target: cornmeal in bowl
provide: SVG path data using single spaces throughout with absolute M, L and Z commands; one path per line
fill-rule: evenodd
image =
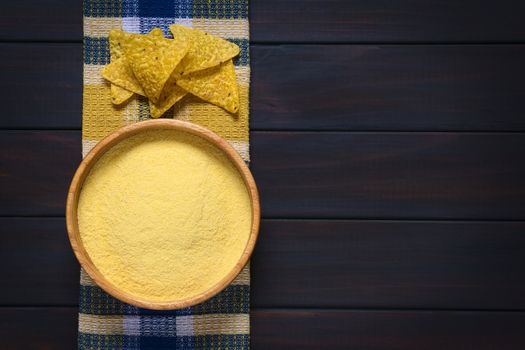
M 141 132 L 124 139 L 113 146 L 98 159 L 84 181 L 79 195 L 77 213 L 79 235 L 83 246 L 94 266 L 105 279 L 120 290 L 134 298 L 156 302 L 188 299 L 206 292 L 218 284 L 237 264 L 247 245 L 252 225 L 252 211 L 250 194 L 238 170 L 224 152 L 203 138 L 187 132 L 174 130 L 153 130 Z

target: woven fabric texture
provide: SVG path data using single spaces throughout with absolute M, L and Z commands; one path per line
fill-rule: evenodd
M 248 0 L 84 0 L 83 128 L 82 132 L 83 154 L 87 154 L 98 141 L 120 127 L 150 118 L 148 103 L 145 98 L 134 96 L 130 102 L 119 108 L 112 105 L 108 85 L 101 76 L 100 71 L 109 61 L 108 32 L 113 28 L 121 28 L 127 32 L 148 33 L 153 27 L 160 27 L 166 36 L 170 37 L 168 26 L 175 23 L 203 30 L 236 43 L 241 49 L 241 53 L 234 61 L 240 95 L 240 109 L 238 115 L 232 115 L 220 108 L 188 95 L 162 117 L 189 121 L 202 125 L 225 138 L 239 153 L 245 161 L 249 163 L 248 112 L 250 71 L 249 62 L 249 41 Z M 213 298 L 197 306 L 175 311 L 155 311 L 138 308 L 124 303 L 108 295 L 96 285 L 85 272 L 81 270 L 79 321 L 79 350 L 184 349 L 249 349 L 249 301 L 250 285 L 249 266 L 247 266 L 230 286 Z

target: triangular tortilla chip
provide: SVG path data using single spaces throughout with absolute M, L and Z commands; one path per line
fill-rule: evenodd
M 161 116 L 168 110 L 177 102 L 183 98 L 188 92 L 176 84 L 175 74 L 173 73 L 168 80 L 165 85 L 157 103 L 153 103 L 150 99 L 149 101 L 150 113 L 153 118 L 157 118 Z
M 150 36 L 163 38 L 164 36 L 162 29 L 156 27 L 152 29 L 147 35 L 151 35 Z
M 114 84 L 111 84 L 110 88 L 111 94 L 111 100 L 113 104 L 118 105 L 119 105 L 129 100 L 134 94 L 133 92 Z
M 111 60 L 115 60 L 123 56 L 123 46 L 130 38 L 129 34 L 119 29 L 112 29 L 109 33 L 108 39 L 109 43 L 110 55 Z M 151 30 L 147 35 L 154 37 L 164 37 L 162 29 L 156 27 Z
M 161 116 L 173 106 L 177 102 L 183 98 L 188 92 L 175 84 L 169 85 L 169 81 L 168 81 L 157 103 L 153 103 L 150 99 L 149 101 L 150 113 L 153 118 L 157 118 Z
M 170 30 L 175 38 L 189 38 L 191 43 L 188 53 L 183 60 L 177 69 L 179 75 L 185 75 L 219 65 L 231 59 L 239 54 L 240 50 L 238 46 L 228 41 L 196 29 L 194 29 L 180 25 L 175 24 L 170 26 Z
M 127 90 L 131 91 L 140 95 L 145 96 L 145 94 L 140 84 L 136 78 L 130 66 L 126 61 L 126 57 L 121 57 L 116 60 L 105 66 L 102 70 L 102 76 L 107 80 L 114 84 L 119 86 Z
M 130 65 L 137 80 L 142 87 L 147 97 L 156 103 L 166 82 L 175 68 L 188 51 L 189 43 L 186 38 L 172 39 L 168 39 L 161 37 L 125 33 L 130 37 L 124 44 L 124 54 Z
M 109 39 L 110 59 L 111 62 L 118 60 L 122 55 L 122 49 L 120 44 L 121 30 L 114 29 L 110 31 L 108 39 Z M 134 93 L 119 86 L 112 83 L 110 89 L 111 95 L 111 99 L 112 103 L 118 105 L 124 103 L 132 97 Z
M 121 42 L 123 35 L 123 31 L 118 29 L 112 29 L 109 33 L 108 39 L 109 41 L 109 45 L 110 55 L 111 61 L 119 59 L 123 54 L 122 46 Z
M 109 34 L 109 38 L 110 58 L 112 63 L 117 60 L 123 56 L 122 43 L 126 38 L 123 31 L 116 29 L 112 29 Z M 111 84 L 111 97 L 112 103 L 118 105 L 123 103 L 129 100 L 133 96 L 134 92 L 114 84 Z M 163 37 L 163 31 L 159 28 L 153 28 L 148 35 L 156 37 Z M 130 84 L 139 85 L 134 76 L 129 77 L 121 77 L 121 78 L 131 80 Z M 133 71 L 126 70 L 126 75 Z M 142 90 L 137 88 L 137 91 Z M 127 83 L 125 85 L 129 86 Z
M 234 66 L 231 59 L 217 67 L 210 68 L 206 70 L 200 71 L 184 76 L 178 78 L 177 84 L 192 94 L 206 101 L 221 107 L 232 113 L 237 113 L 239 106 L 239 95 Z

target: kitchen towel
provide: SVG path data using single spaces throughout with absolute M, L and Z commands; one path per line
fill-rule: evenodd
M 224 38 L 240 46 L 240 54 L 234 61 L 240 95 L 240 106 L 238 115 L 232 115 L 220 108 L 188 95 L 162 117 L 194 122 L 210 129 L 229 141 L 248 164 L 249 160 L 248 126 L 250 69 L 249 64 L 249 41 L 248 0 L 84 0 L 83 14 L 84 32 L 83 103 L 82 147 L 84 156 L 103 138 L 120 127 L 150 118 L 148 103 L 145 98 L 134 96 L 132 100 L 120 108 L 111 104 L 108 84 L 101 76 L 100 71 L 109 61 L 108 32 L 115 27 L 126 31 L 145 34 L 155 27 L 162 28 L 166 37 L 171 37 L 168 26 L 175 23 L 199 29 Z M 249 308 L 250 274 L 248 265 L 230 286 L 212 299 L 196 306 L 174 311 L 155 311 L 138 308 L 115 299 L 98 287 L 85 272 L 81 270 L 79 318 L 79 350 L 183 349 L 249 349 Z

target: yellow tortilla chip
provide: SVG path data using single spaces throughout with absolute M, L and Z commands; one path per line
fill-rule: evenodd
M 127 90 L 131 91 L 140 95 L 144 96 L 145 94 L 141 86 L 134 75 L 132 70 L 130 66 L 126 61 L 126 57 L 121 57 L 116 60 L 105 66 L 102 70 L 102 76 L 107 80 L 114 84 L 119 86 Z
M 166 82 L 175 68 L 188 51 L 189 43 L 186 38 L 168 39 L 161 37 L 144 35 L 132 34 L 127 33 L 129 39 L 124 42 L 124 53 L 130 65 L 135 76 L 142 87 L 147 97 L 156 103 Z
M 231 59 L 239 54 L 240 50 L 238 46 L 228 41 L 199 30 L 175 24 L 170 26 L 170 30 L 175 38 L 189 38 L 191 44 L 187 54 L 177 69 L 179 75 L 185 75 L 219 65 Z
M 123 56 L 122 43 L 120 43 L 125 41 L 127 37 L 122 30 L 114 29 L 109 32 L 109 43 L 111 62 L 115 61 Z M 111 98 L 113 103 L 117 105 L 121 104 L 129 100 L 133 96 L 134 92 L 114 84 L 111 84 Z M 163 37 L 163 31 L 159 28 L 154 28 L 147 34 L 156 37 Z M 124 79 L 128 79 L 131 81 L 129 84 L 138 85 L 135 77 L 127 77 L 120 77 Z M 129 70 L 126 72 L 129 73 Z M 128 85 L 128 83 L 124 84 Z
M 111 95 L 111 100 L 113 104 L 118 105 L 119 105 L 129 100 L 134 94 L 133 92 L 125 89 L 117 85 L 113 84 L 111 84 L 111 89 L 110 87 Z
M 123 54 L 120 42 L 122 35 L 121 36 L 122 31 L 117 29 L 112 29 L 109 34 L 109 39 L 110 59 L 112 63 L 122 57 Z M 124 103 L 132 97 L 134 93 L 119 86 L 111 83 L 111 99 L 112 103 L 118 105 Z
M 153 118 L 157 118 L 161 116 L 168 110 L 177 102 L 183 98 L 187 93 L 187 91 L 175 84 L 173 80 L 172 84 L 169 79 L 162 93 L 157 103 L 153 103 L 150 99 L 149 101 L 150 113 Z
M 231 59 L 217 67 L 210 68 L 206 70 L 200 71 L 187 75 L 178 78 L 177 84 L 192 94 L 206 101 L 221 107 L 232 113 L 237 113 L 239 106 L 239 95 L 234 66 Z
M 150 99 L 149 102 L 150 113 L 153 118 L 159 118 L 167 111 L 176 103 L 184 97 L 188 93 L 183 89 L 176 85 L 173 73 L 165 84 L 158 101 L 154 104 Z M 163 37 L 163 33 L 161 29 L 155 27 L 150 33 L 152 36 L 154 33 Z
M 123 56 L 123 52 L 122 45 L 129 40 L 130 36 L 125 32 L 119 29 L 112 29 L 109 33 L 108 40 L 109 38 L 109 45 L 111 61 L 116 60 Z M 147 35 L 155 37 L 164 37 L 162 30 L 159 28 L 153 28 Z
M 162 37 L 163 39 L 164 35 L 163 32 L 160 28 L 156 27 L 157 28 L 153 28 L 147 35 L 149 35 L 155 37 Z
M 123 56 L 123 52 L 121 42 L 121 41 L 123 37 L 123 31 L 118 29 L 112 29 L 109 33 L 108 40 L 109 38 L 109 46 L 111 61 L 116 60 Z
M 149 101 L 150 113 L 153 118 L 157 118 L 161 116 L 168 110 L 177 102 L 183 98 L 188 92 L 176 84 L 175 74 L 172 74 L 166 83 L 156 104 L 150 100 Z

